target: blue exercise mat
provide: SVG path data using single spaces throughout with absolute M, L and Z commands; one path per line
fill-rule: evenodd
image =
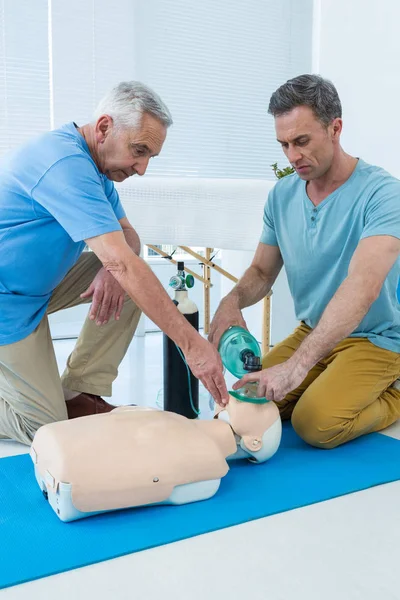
M 255 465 L 243 460 L 233 463 L 218 492 L 212 499 L 179 507 L 165 506 L 134 509 L 105 514 L 70 523 L 61 523 L 47 504 L 35 480 L 31 461 L 28 455 L 0 459 L 0 589 L 32 580 L 220 529 L 322 501 L 400 479 L 400 441 L 380 434 L 371 434 L 334 450 L 324 451 L 309 447 L 297 436 L 291 427 L 285 425 L 281 447 L 277 454 L 264 465 Z

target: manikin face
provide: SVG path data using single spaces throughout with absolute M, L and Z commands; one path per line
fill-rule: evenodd
M 342 119 L 335 118 L 327 128 L 316 117 L 309 106 L 298 106 L 288 113 L 275 117 L 275 123 L 276 135 L 288 160 L 301 179 L 308 181 L 322 177 L 331 167 L 335 151 L 339 144 L 339 140 L 342 127 Z
M 113 181 L 120 182 L 135 174 L 142 175 L 146 172 L 150 158 L 157 156 L 160 152 L 166 137 L 166 127 L 157 119 L 151 115 L 144 113 L 138 127 L 132 128 L 116 129 L 110 116 L 104 115 L 98 119 L 95 130 L 96 146 L 96 161 L 100 171 Z

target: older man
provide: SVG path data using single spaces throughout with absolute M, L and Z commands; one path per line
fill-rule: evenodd
M 252 264 L 232 291 L 222 302 L 213 321 L 209 338 L 216 345 L 224 329 L 233 324 L 245 325 L 240 309 L 257 302 L 268 293 L 284 263 L 297 316 L 301 324 L 292 335 L 277 345 L 264 358 L 262 372 L 244 377 L 237 387 L 249 380 L 259 381 L 259 393 L 277 402 L 283 419 L 291 418 L 294 428 L 312 446 L 332 448 L 359 436 L 385 428 L 400 418 L 400 351 L 400 308 L 396 295 L 400 272 L 400 182 L 383 170 L 348 154 L 341 148 L 342 115 L 339 97 L 333 84 L 316 75 L 302 75 L 285 83 L 271 97 L 269 111 L 274 117 L 277 138 L 296 173 L 281 179 L 270 193 L 264 214 L 264 230 Z
M 38 428 L 45 423 L 110 410 L 114 407 L 103 400 L 101 395 L 110 396 L 112 383 L 134 333 L 142 310 L 169 336 L 180 346 L 192 371 L 204 384 L 217 401 L 223 403 L 228 399 L 219 354 L 182 316 L 145 262 L 139 257 L 140 243 L 138 236 L 126 217 L 113 182 L 119 182 L 135 174 L 143 175 L 151 158 L 160 153 L 172 119 L 166 106 L 152 90 L 136 81 L 119 84 L 100 104 L 94 122 L 81 126 L 71 123 L 45 134 L 13 152 L 1 165 L 0 177 L 0 438 L 10 438 L 29 444 Z M 47 318 L 50 313 L 92 300 L 92 306 L 74 350 L 68 360 L 67 367 L 60 381 Z M 82 252 L 86 243 L 93 252 Z

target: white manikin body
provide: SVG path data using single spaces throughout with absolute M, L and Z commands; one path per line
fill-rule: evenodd
M 218 491 L 221 479 L 229 470 L 228 460 L 246 458 L 254 462 L 263 462 L 271 457 L 278 449 L 281 437 L 281 422 L 278 409 L 273 403 L 255 404 L 239 401 L 232 397 L 225 410 L 218 408 L 212 421 L 188 419 L 174 413 L 139 407 L 120 407 L 110 412 L 46 425 L 39 429 L 33 441 L 30 454 L 35 466 L 35 475 L 41 490 L 61 520 L 70 521 L 109 511 L 153 504 L 181 504 L 208 499 Z

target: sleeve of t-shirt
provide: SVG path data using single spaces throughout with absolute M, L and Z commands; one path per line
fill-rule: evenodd
M 263 218 L 263 228 L 261 236 L 260 241 L 261 242 L 268 245 L 278 246 L 273 216 L 272 211 L 273 193 L 274 189 L 269 192 L 268 198 L 265 204 Z
M 110 200 L 107 196 L 100 176 L 95 166 L 91 160 L 83 155 L 73 155 L 62 158 L 48 169 L 33 189 L 31 193 L 33 200 L 55 218 L 75 242 L 122 229 L 115 211 L 119 211 L 118 205 L 119 199 Z M 116 210 L 111 202 L 115 202 Z
M 400 239 L 400 182 L 394 180 L 385 184 L 376 191 L 371 197 L 367 203 L 365 210 L 364 220 L 364 227 L 362 232 L 361 239 L 373 236 L 382 235 L 389 235 Z
M 105 188 L 105 192 L 113 208 L 114 213 L 119 220 L 127 216 L 123 207 L 118 193 L 113 182 L 108 179 L 109 178 L 104 177 Z

